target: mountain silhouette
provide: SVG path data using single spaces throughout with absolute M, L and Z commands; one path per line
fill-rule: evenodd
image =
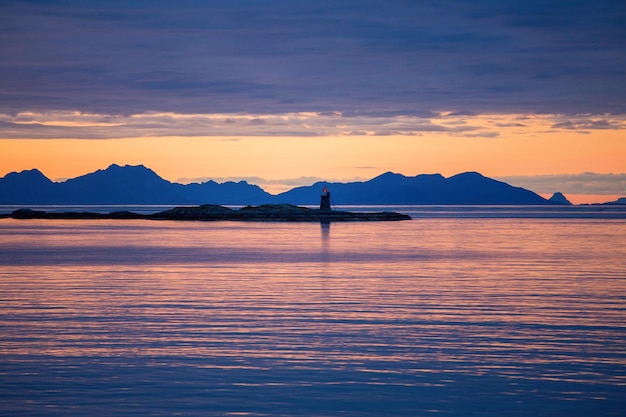
M 603 203 L 606 205 L 626 205 L 626 197 L 621 197 L 614 201 Z
M 156 203 L 173 203 L 178 199 L 183 197 L 180 192 L 182 190 L 179 185 L 171 183 L 158 176 L 155 172 L 142 166 L 121 166 L 113 164 L 105 170 L 101 170 L 68 180 L 61 184 L 63 199 L 74 204 L 148 204 L 153 202 L 157 199 Z
M 319 182 L 309 186 L 299 187 L 277 195 L 271 195 L 256 185 L 249 184 L 245 181 L 219 183 L 212 181 L 184 185 L 167 181 L 145 166 L 121 166 L 114 164 L 105 169 L 61 182 L 53 182 L 36 169 L 8 174 L 0 180 L 0 204 L 80 204 L 99 205 L 154 204 L 180 205 L 185 204 L 209 204 L 232 205 L 285 204 L 318 205 L 321 191 L 325 185 L 331 191 L 333 205 L 361 204 L 366 205 L 412 204 L 435 205 L 535 205 L 556 204 L 528 190 L 486 177 L 476 172 L 463 173 L 447 178 L 437 174 L 425 174 L 409 177 L 396 173 L 388 172 L 364 182 L 339 183 Z
M 8 174 L 0 180 L 0 204 L 19 204 L 30 201 L 33 194 L 37 195 L 39 201 L 54 202 L 56 191 L 56 184 L 50 180 L 42 173 L 36 169 L 22 171 L 19 173 L 13 172 Z
M 0 204 L 89 204 L 114 205 L 137 204 L 230 204 L 235 205 L 264 203 L 271 199 L 271 195 L 255 185 L 250 185 L 244 181 L 219 184 L 213 181 L 185 185 L 170 182 L 162 178 L 150 169 L 143 166 L 121 166 L 114 164 L 104 170 L 100 170 L 59 183 L 52 182 L 37 170 L 24 171 L 9 174 L 0 180 Z
M 278 195 L 275 200 L 279 203 L 290 202 L 294 204 L 314 204 L 319 201 L 319 191 L 325 186 L 331 191 L 334 204 L 384 204 L 388 205 L 403 204 L 430 205 L 537 205 L 552 204 L 551 202 L 531 191 L 488 178 L 476 172 L 468 172 L 446 178 L 438 174 L 429 175 L 425 174 L 409 177 L 395 173 L 388 172 L 365 182 L 341 183 L 319 182 L 311 186 L 298 187 Z

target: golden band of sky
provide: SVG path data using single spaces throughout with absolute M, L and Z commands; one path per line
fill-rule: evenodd
M 342 181 L 371 178 L 389 170 L 405 174 L 438 173 L 448 176 L 467 171 L 477 171 L 487 176 L 544 175 L 588 172 L 607 173 L 626 173 L 626 136 L 622 121 L 613 124 L 613 128 L 593 129 L 593 122 L 561 123 L 562 128 L 555 128 L 555 117 L 497 116 L 441 117 L 421 124 L 409 119 L 418 126 L 411 132 L 406 119 L 380 120 L 360 120 L 323 118 L 299 113 L 292 124 L 300 130 L 311 128 L 315 134 L 309 136 L 288 134 L 291 125 L 288 117 L 263 119 L 247 117 L 230 133 L 246 133 L 255 126 L 262 135 L 244 135 L 230 134 L 219 125 L 211 135 L 199 135 L 196 130 L 186 136 L 156 136 L 134 128 L 145 136 L 102 139 L 0 139 L 0 175 L 36 167 L 53 180 L 75 177 L 104 168 L 113 163 L 147 166 L 168 180 L 258 177 L 270 180 L 267 184 L 258 184 L 270 192 L 279 192 L 294 186 L 282 184 L 280 180 L 307 177 Z M 133 130 L 128 120 L 99 122 L 95 116 L 68 113 L 62 121 L 59 117 L 36 121 L 42 126 L 58 128 L 79 128 L 88 134 L 98 129 L 100 133 L 122 128 Z M 189 130 L 185 123 L 196 126 L 220 116 L 187 116 L 165 115 L 151 115 L 152 119 L 158 116 L 162 124 L 173 124 L 163 131 Z M 358 122 L 366 126 L 369 132 L 350 133 Z M 585 196 L 569 197 L 577 203 L 590 202 Z M 281 128 L 279 136 L 262 129 Z M 228 117 L 229 122 L 221 125 L 235 124 L 238 120 Z M 406 129 L 402 134 L 393 134 L 393 129 Z M 390 129 L 383 134 L 373 131 Z M 608 196 L 600 201 L 610 201 L 612 196 Z M 21 120 L 21 124 L 35 123 Z M 329 129 L 332 134 L 322 134 Z

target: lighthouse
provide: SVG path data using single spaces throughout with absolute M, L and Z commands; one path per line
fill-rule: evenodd
M 330 193 L 327 188 L 326 186 L 325 186 L 322 191 L 320 205 L 320 210 L 323 211 L 331 211 L 330 197 Z

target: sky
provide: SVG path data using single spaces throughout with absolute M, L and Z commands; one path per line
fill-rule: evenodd
M 64 180 L 115 164 L 143 164 L 172 182 L 247 180 L 275 193 L 319 180 L 338 181 L 366 180 L 389 170 L 407 175 L 438 173 L 447 176 L 472 170 L 548 196 L 559 190 L 575 203 L 610 201 L 626 195 L 626 3 L 611 0 L 506 2 L 501 0 L 447 1 L 388 0 L 246 1 L 19 1 L 3 0 L 0 9 L 0 175 L 37 167 L 52 180 Z

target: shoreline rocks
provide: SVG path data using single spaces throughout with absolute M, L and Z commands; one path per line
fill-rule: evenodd
M 411 220 L 409 215 L 393 212 L 380 212 L 368 213 L 364 212 L 330 211 L 309 208 L 286 204 L 269 204 L 257 206 L 247 206 L 240 209 L 233 209 L 217 205 L 208 204 L 197 206 L 183 206 L 160 212 L 146 215 L 125 211 L 106 213 L 78 212 L 49 212 L 26 209 L 19 209 L 3 217 L 18 219 L 135 219 L 162 220 L 195 221 L 249 221 L 272 222 L 321 222 L 352 221 L 390 221 Z

